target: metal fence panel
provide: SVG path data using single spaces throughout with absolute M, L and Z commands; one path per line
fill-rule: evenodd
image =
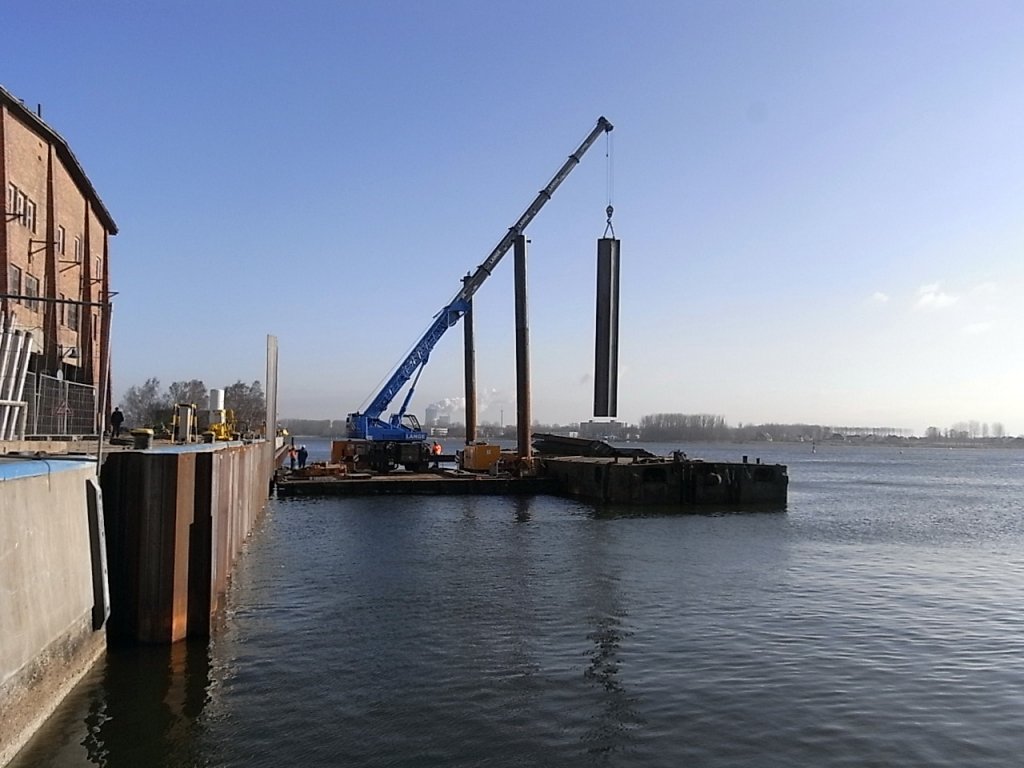
M 29 433 L 38 436 L 91 436 L 97 434 L 96 423 L 96 387 L 67 381 L 46 375 L 39 375 L 35 406 L 30 402 L 30 416 L 28 428 Z
M 26 435 L 34 435 L 37 433 L 38 411 L 37 379 L 35 373 L 27 373 L 24 387 L 23 398 L 28 404 L 26 426 Z
M 67 401 L 69 408 L 67 425 L 69 430 L 68 434 L 86 436 L 97 435 L 96 416 L 97 391 L 95 387 L 73 382 L 65 382 Z
M 61 430 L 61 415 L 58 411 L 62 400 L 60 382 L 56 378 L 40 374 L 38 378 L 38 405 L 36 427 L 36 434 L 41 436 L 46 435 L 60 435 L 65 433 Z

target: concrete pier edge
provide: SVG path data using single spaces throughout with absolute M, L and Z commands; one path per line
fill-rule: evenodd
M 0 685 L 0 766 L 6 766 L 47 720 L 71 691 L 104 655 L 107 647 L 105 633 L 92 630 L 92 612 L 90 608 L 66 633 L 49 644 L 28 664 Z
M 0 658 L 0 766 L 8 762 L 106 649 L 106 633 L 95 626 L 94 549 L 90 530 L 89 487 L 95 479 L 95 462 L 75 459 L 13 459 L 0 459 Z
M 7 765 L 105 652 L 108 639 L 132 643 L 174 643 L 189 637 L 209 636 L 213 617 L 221 610 L 232 566 L 267 503 L 270 480 L 281 446 L 279 440 L 172 446 L 120 451 L 107 455 L 98 480 L 103 494 L 97 493 L 96 458 L 88 455 L 0 455 L 0 605 L 0 767 Z

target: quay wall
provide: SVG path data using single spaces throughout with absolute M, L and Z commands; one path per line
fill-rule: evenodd
M 106 536 L 110 557 L 111 612 L 109 630 L 112 641 L 132 643 L 169 643 L 210 634 L 211 621 L 221 607 L 231 567 L 266 502 L 275 458 L 273 443 L 259 442 L 176 446 L 113 453 L 105 460 L 101 474 L 106 514 Z
M 0 767 L 8 762 L 106 649 L 106 637 L 102 629 L 106 614 L 102 550 L 102 514 L 93 460 L 27 459 L 0 459 Z
M 97 446 L 97 440 L 42 439 L 40 440 L 12 440 L 0 441 L 0 454 L 11 454 L 15 453 L 38 454 L 44 458 L 49 455 L 58 454 L 95 454 Z

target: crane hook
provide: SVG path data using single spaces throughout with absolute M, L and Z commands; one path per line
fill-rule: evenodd
M 614 212 L 613 206 L 609 204 L 606 209 L 607 220 L 606 223 L 606 228 L 603 236 L 607 237 L 610 231 L 613 239 L 615 236 L 614 229 L 612 223 L 612 216 Z

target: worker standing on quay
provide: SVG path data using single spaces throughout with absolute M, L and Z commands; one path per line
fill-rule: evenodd
M 116 406 L 110 417 L 111 431 L 111 438 L 117 438 L 120 433 L 121 427 L 124 421 L 124 413 Z
M 304 469 L 308 458 L 308 452 L 305 445 L 301 445 L 297 452 L 298 464 L 299 469 Z
M 290 469 L 293 470 L 296 468 L 296 461 L 298 457 L 298 452 L 293 443 L 288 452 L 288 456 L 290 465 Z

